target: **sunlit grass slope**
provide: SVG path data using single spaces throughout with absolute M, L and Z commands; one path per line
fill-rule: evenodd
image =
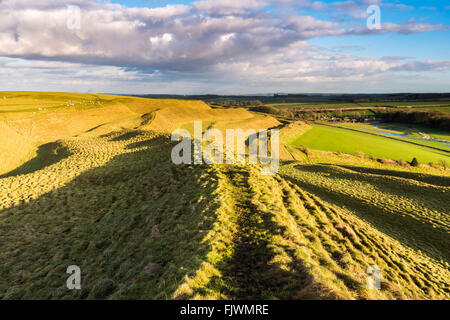
M 78 137 L 64 140 L 69 152 L 65 158 L 38 170 L 0 179 L 2 190 L 10 190 L 0 198 L 0 256 L 2 263 L 0 286 L 0 297 L 7 299 L 67 298 L 116 299 L 218 298 L 223 299 L 345 299 L 448 298 L 448 269 L 437 259 L 404 245 L 394 233 L 389 237 L 360 219 L 354 211 L 333 206 L 281 176 L 262 176 L 258 167 L 234 166 L 175 166 L 169 162 L 170 146 L 168 137 L 150 132 L 122 131 L 98 137 Z M 83 272 L 82 291 L 68 291 L 65 286 L 67 265 L 78 264 Z M 381 290 L 367 290 L 365 284 L 367 267 L 373 264 L 380 266 L 384 276 Z M 438 231 L 449 224 L 437 221 Z
M 98 95 L 46 94 L 59 101 L 93 101 L 99 97 L 110 102 L 97 106 L 87 103 L 75 109 L 69 106 L 49 110 L 3 113 L 1 159 L 9 159 L 9 168 L 0 174 L 0 299 L 450 299 L 448 195 L 450 191 L 448 173 L 436 168 L 390 168 L 367 158 L 301 149 L 289 145 L 300 133 L 309 133 L 307 125 L 293 124 L 281 131 L 283 158 L 278 176 L 263 176 L 258 166 L 204 165 L 173 165 L 170 159 L 171 148 L 169 132 L 176 127 L 191 128 L 193 121 L 202 120 L 207 128 L 267 128 L 280 125 L 276 120 L 240 109 L 214 110 L 199 101 L 153 100 Z M 82 271 L 82 289 L 73 291 L 66 288 L 68 265 L 79 265 Z M 381 290 L 366 287 L 367 267 L 378 265 L 382 271 Z M 12 156 L 18 145 L 22 147 L 16 158 Z M 28 94 L 17 93 L 24 102 Z
M 0 92 L 0 151 L 0 175 L 34 157 L 39 146 L 51 142 L 79 135 L 90 136 L 104 134 L 115 130 L 132 129 L 153 130 L 159 132 L 171 133 L 176 129 L 198 120 L 214 122 L 215 126 L 224 129 L 228 127 L 228 123 L 239 122 L 256 129 L 264 129 L 278 125 L 278 121 L 271 117 L 255 115 L 243 109 L 212 109 L 202 101 L 186 101 L 166 99 L 157 100 L 120 96 L 88 94 L 54 93 Z M 12 147 L 15 153 L 6 152 Z
M 0 175 L 2 172 L 6 172 L 15 168 L 20 164 L 23 159 L 27 159 L 33 156 L 34 145 L 33 141 L 29 138 L 20 134 L 14 130 L 6 123 L 0 121 Z

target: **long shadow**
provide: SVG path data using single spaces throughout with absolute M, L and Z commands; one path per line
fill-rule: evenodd
M 158 143 L 146 149 L 119 155 L 103 166 L 86 171 L 65 186 L 11 208 L 0 210 L 0 259 L 2 263 L 0 270 L 0 299 L 169 299 L 187 275 L 192 276 L 205 260 L 211 246 L 202 239 L 215 222 L 217 205 L 212 202 L 211 195 L 217 186 L 217 178 L 210 174 L 205 184 L 205 168 L 201 166 L 175 166 L 170 163 L 170 143 Z M 82 271 L 81 290 L 68 290 L 65 283 L 70 275 L 65 272 L 69 265 L 78 265 Z
M 409 172 L 392 170 L 363 167 L 347 165 L 341 165 L 325 163 L 320 163 L 323 165 L 339 167 L 354 171 L 360 173 L 367 173 L 376 175 L 389 176 L 403 178 L 413 180 L 430 184 L 438 186 L 442 186 L 446 187 L 450 186 L 450 179 L 449 177 L 420 173 Z
M 264 291 L 270 290 L 269 279 L 264 275 L 267 274 L 269 261 L 275 256 L 275 252 L 270 248 L 268 238 L 260 235 L 263 230 L 274 230 L 276 227 L 267 214 L 262 215 L 251 202 L 249 197 L 242 193 L 237 195 L 236 200 L 235 208 L 238 218 L 238 229 L 234 239 L 235 243 L 235 249 L 232 257 L 223 268 L 224 270 L 224 279 L 231 284 L 232 291 L 229 295 L 237 299 L 263 299 Z M 250 192 L 250 186 L 248 182 L 249 172 L 244 170 L 237 172 L 230 170 L 228 174 L 231 183 L 241 192 L 246 193 Z M 264 220 L 262 224 L 257 222 L 258 216 Z
M 38 148 L 36 157 L 26 162 L 17 168 L 7 173 L 0 176 L 0 180 L 2 178 L 12 177 L 20 175 L 29 174 L 39 170 L 41 170 L 58 162 L 72 155 L 68 147 L 61 142 L 57 141 L 57 142 L 48 143 L 40 146 Z
M 107 123 L 102 123 L 104 124 L 101 124 L 90 129 L 86 131 L 85 132 L 85 133 L 89 133 L 92 132 L 97 129 L 105 125 Z
M 346 194 L 331 190 L 313 183 L 307 183 L 288 174 L 280 174 L 283 178 L 292 182 L 307 191 L 314 194 L 324 200 L 339 207 L 343 205 L 360 218 L 370 223 L 380 231 L 415 249 L 421 250 L 430 256 L 438 260 L 443 259 L 450 262 L 450 244 L 447 231 L 439 228 L 433 228 L 432 225 L 423 223 L 409 216 L 401 216 L 383 208 L 379 207 L 374 204 L 368 203 Z M 303 166 L 300 170 L 304 170 Z
M 110 141 L 114 141 L 116 142 L 120 141 L 124 141 L 141 136 L 145 134 L 145 132 L 136 130 L 134 131 L 129 131 L 125 133 L 121 134 L 118 135 L 110 139 Z
M 218 277 L 213 277 L 205 287 L 200 289 L 197 293 L 202 294 L 211 289 L 221 292 L 230 299 L 245 300 L 276 299 L 292 299 L 296 298 L 315 299 L 319 296 L 310 292 L 298 297 L 298 293 L 312 284 L 313 280 L 303 262 L 297 259 L 292 248 L 282 247 L 291 259 L 287 269 L 272 261 L 277 254 L 272 243 L 272 237 L 283 236 L 285 228 L 274 221 L 275 212 L 260 212 L 252 202 L 252 190 L 248 181 L 249 173 L 246 169 L 230 168 L 226 173 L 230 183 L 234 185 L 235 201 L 234 209 L 237 216 L 237 231 L 234 237 L 234 248 L 232 256 L 217 266 L 222 276 Z
M 392 179 L 386 179 L 385 177 L 378 175 L 368 175 L 357 172 L 346 172 L 345 169 L 331 165 L 298 165 L 293 167 L 300 172 L 307 172 L 315 174 L 319 172 L 327 173 L 330 177 L 350 181 L 356 181 L 370 184 L 383 192 L 402 198 L 414 199 L 416 201 L 420 200 L 420 204 L 432 211 L 442 210 L 442 203 L 436 203 L 436 197 L 445 198 L 440 192 L 436 192 L 435 188 L 431 186 L 414 184 L 407 181 L 396 181 Z
M 161 135 L 154 138 L 146 139 L 128 144 L 126 148 L 128 150 L 136 149 L 155 146 L 159 144 L 167 142 L 167 140 L 171 138 L 170 137 L 165 135 Z

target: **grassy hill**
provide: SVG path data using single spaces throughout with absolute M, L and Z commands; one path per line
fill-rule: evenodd
M 188 126 L 196 120 L 201 120 L 212 123 L 214 127 L 221 129 L 229 128 L 228 123 L 235 123 L 241 127 L 243 123 L 246 128 L 262 129 L 276 126 L 280 123 L 272 117 L 253 114 L 243 109 L 213 109 L 201 101 L 193 101 L 164 99 L 158 100 L 118 96 L 86 94 L 52 93 L 0 92 L 0 147 L 2 152 L 0 156 L 0 175 L 14 168 L 36 156 L 38 147 L 44 144 L 76 136 L 96 136 L 118 130 L 151 130 L 159 132 L 170 133 L 176 129 L 184 126 Z M 14 144 L 15 153 L 13 157 L 7 150 Z
M 450 180 L 448 172 L 432 168 L 404 168 L 390 167 L 367 158 L 294 148 L 289 143 L 309 130 L 302 125 L 286 127 L 281 132 L 283 162 L 278 175 L 262 176 L 257 165 L 173 165 L 170 159 L 172 145 L 168 134 L 176 127 L 191 128 L 193 120 L 202 120 L 215 128 L 268 128 L 280 125 L 275 119 L 239 109 L 212 109 L 201 102 L 90 95 L 46 94 L 59 101 L 94 101 L 94 96 L 109 101 L 106 105 L 74 109 L 70 106 L 30 114 L 26 93 L 17 93 L 27 107 L 26 111 L 3 114 L 1 142 L 16 141 L 25 152 L 13 157 L 15 144 L 2 144 L 1 160 L 9 162 L 9 168 L 0 173 L 0 225 L 0 299 L 446 299 L 450 298 L 448 195 Z M 75 264 L 82 269 L 82 291 L 71 291 L 66 288 L 66 267 Z M 377 264 L 382 270 L 381 290 L 370 290 L 366 287 L 367 267 Z M 30 94 L 31 100 L 40 94 Z

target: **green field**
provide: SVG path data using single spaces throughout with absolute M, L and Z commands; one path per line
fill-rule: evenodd
M 450 105 L 450 101 L 411 101 L 409 102 L 380 102 L 362 103 L 359 105 L 364 106 L 395 106 L 402 107 L 413 106 L 411 107 L 420 106 L 439 106 Z
M 437 111 L 445 113 L 450 113 L 450 107 L 430 107 L 426 108 L 418 108 L 418 110 L 428 110 Z
M 352 123 L 339 123 L 334 126 L 347 128 L 366 132 L 384 135 L 389 137 L 392 136 L 398 139 L 446 150 L 450 150 L 450 133 L 446 131 L 432 128 L 429 128 L 422 125 L 412 124 L 390 123 L 382 123 L 375 126 L 374 124 Z M 430 139 L 425 139 L 419 132 L 428 135 L 431 139 Z M 440 140 L 444 142 L 434 141 L 430 140 Z
M 316 108 L 357 108 L 361 107 L 361 105 L 353 103 L 335 103 L 337 104 L 323 103 L 312 104 L 306 103 L 302 103 L 296 104 L 298 103 L 293 103 L 291 104 L 273 104 L 272 106 L 279 108 L 309 108 L 307 109 Z
M 279 108 L 311 108 L 309 109 L 318 108 L 350 108 L 373 107 L 387 106 L 402 107 L 410 107 L 427 106 L 423 109 L 430 109 L 439 111 L 439 109 L 446 109 L 445 107 L 439 108 L 439 106 L 446 106 L 450 105 L 450 101 L 425 101 L 421 102 L 414 101 L 410 102 L 374 102 L 354 103 L 350 102 L 346 103 L 331 103 L 327 102 L 323 103 L 302 103 L 270 104 L 273 106 Z
M 438 162 L 443 160 L 449 162 L 450 158 L 449 154 L 444 152 L 413 145 L 406 143 L 385 138 L 347 130 L 319 125 L 313 125 L 312 129 L 301 135 L 293 143 L 293 145 L 300 146 L 304 146 L 313 149 L 354 154 L 361 152 L 376 157 L 400 160 L 410 161 L 415 157 L 421 163 Z

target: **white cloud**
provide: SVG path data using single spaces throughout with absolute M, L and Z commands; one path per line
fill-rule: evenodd
M 87 0 L 78 0 L 74 2 L 81 7 L 81 29 L 72 31 L 66 27 L 70 12 L 66 9 L 68 4 L 75 1 L 59 1 L 55 5 L 53 1 L 43 0 L 38 2 L 25 0 L 15 1 L 0 1 L 0 10 L 4 13 L 0 22 L 0 55 L 28 59 L 50 59 L 60 61 L 113 65 L 123 67 L 141 67 L 170 70 L 196 70 L 232 60 L 245 60 L 250 55 L 264 55 L 301 40 L 331 35 L 366 34 L 377 32 L 390 32 L 409 33 L 442 30 L 444 26 L 411 23 L 400 25 L 385 22 L 381 31 L 371 31 L 364 27 L 350 28 L 340 23 L 319 20 L 310 16 L 285 15 L 281 17 L 274 14 L 260 12 L 253 15 L 244 16 L 239 14 L 264 7 L 269 2 L 260 0 L 231 0 L 199 1 L 194 3 L 192 7 L 185 5 L 170 5 L 158 8 L 129 8 L 114 4 L 103 4 Z M 352 1 L 334 2 L 337 8 L 352 8 L 359 5 Z M 200 15 L 194 8 L 201 11 Z M 218 13 L 227 15 L 214 15 Z
M 221 41 L 224 42 L 225 42 L 234 38 L 237 35 L 234 33 L 227 33 L 229 34 L 222 35 L 220 38 Z
M 211 15 L 227 15 L 242 14 L 248 12 L 248 10 L 253 10 L 260 9 L 267 5 L 270 2 L 266 0 L 238 0 L 240 1 L 232 0 L 205 0 L 193 2 L 193 5 L 199 12 Z
M 173 39 L 173 34 L 169 33 L 165 33 L 160 36 L 149 37 L 151 38 L 149 39 L 151 44 L 156 46 L 163 45 L 170 43 Z
M 351 35 L 365 35 L 394 32 L 405 34 L 448 29 L 444 26 L 410 22 L 405 24 L 383 23 L 381 30 L 369 30 L 364 26 L 345 25 L 342 21 L 328 21 L 309 16 L 299 16 L 295 10 L 286 11 L 282 14 L 262 10 L 269 4 L 276 4 L 322 10 L 333 8 L 339 12 L 347 10 L 350 15 L 358 18 L 369 4 L 381 4 L 381 1 L 338 1 L 331 4 L 318 1 L 300 0 L 216 0 L 198 1 L 190 5 L 169 5 L 157 8 L 128 8 L 122 5 L 84 0 L 39 1 L 29 0 L 0 0 L 0 56 L 14 58 L 0 63 L 1 74 L 13 74 L 14 69 L 30 75 L 29 79 L 55 79 L 54 84 L 74 82 L 81 84 L 100 79 L 111 85 L 117 81 L 128 81 L 135 84 L 139 81 L 148 81 L 154 85 L 155 81 L 175 83 L 179 77 L 209 86 L 212 78 L 219 78 L 223 81 L 247 79 L 250 84 L 287 81 L 315 83 L 337 78 L 355 77 L 360 78 L 396 71 L 448 71 L 448 64 L 444 61 L 410 61 L 406 63 L 400 59 L 374 59 L 327 51 L 310 45 L 306 41 L 316 37 Z M 81 28 L 72 30 L 67 28 L 68 4 L 81 6 Z M 55 75 L 59 69 L 61 74 Z

